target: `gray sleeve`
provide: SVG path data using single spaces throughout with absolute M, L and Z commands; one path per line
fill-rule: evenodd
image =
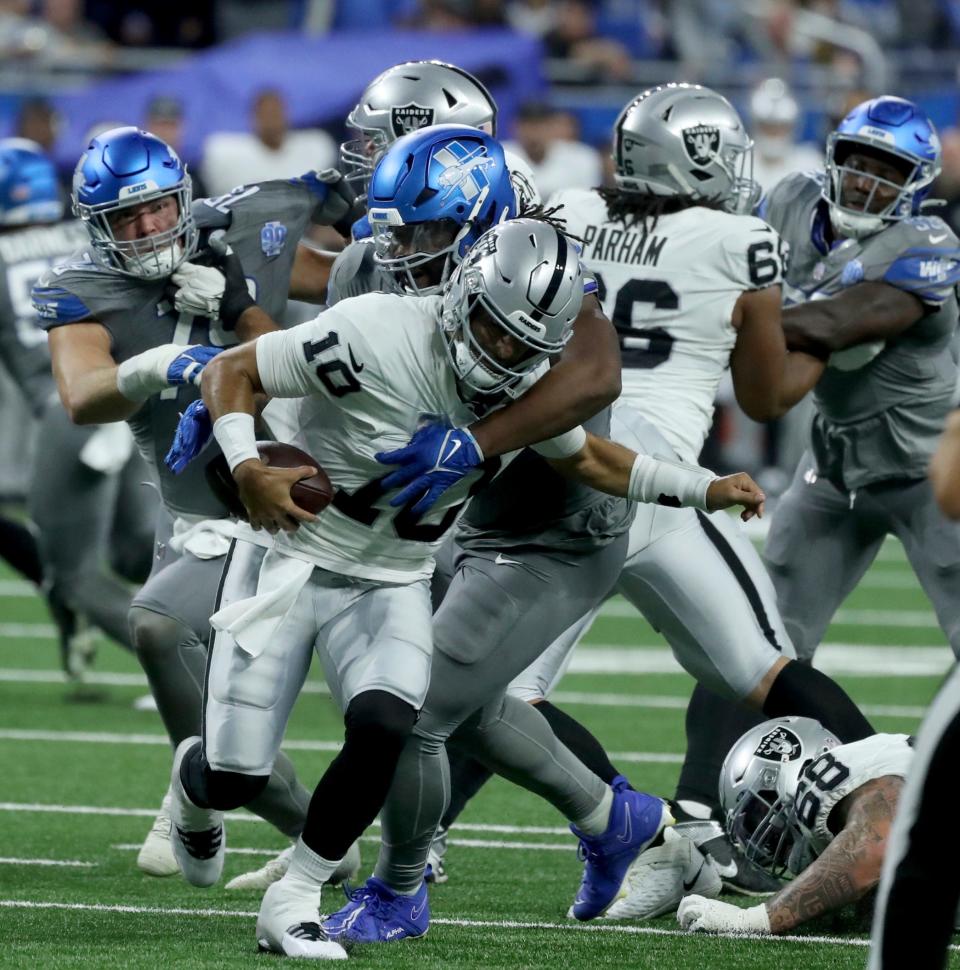
M 383 289 L 381 272 L 373 261 L 373 246 L 370 241 L 351 242 L 337 257 L 331 269 L 328 285 L 327 304 L 331 305 L 348 298 L 370 292 L 377 292 Z

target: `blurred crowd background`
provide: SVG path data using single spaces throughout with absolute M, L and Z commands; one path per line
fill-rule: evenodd
M 767 188 L 791 170 L 819 167 L 825 135 L 850 107 L 875 94 L 891 93 L 917 100 L 940 127 L 944 146 L 943 173 L 935 193 L 946 200 L 943 216 L 960 231 L 960 0 L 126 0 L 0 0 L 0 136 L 20 135 L 37 141 L 54 155 L 67 188 L 73 167 L 91 133 L 120 124 L 139 123 L 174 145 L 189 164 L 198 194 L 221 194 L 238 184 L 335 165 L 345 117 L 370 79 L 401 59 L 438 58 L 467 68 L 487 84 L 500 106 L 499 135 L 530 162 L 544 198 L 560 187 L 592 186 L 608 180 L 610 128 L 621 106 L 646 86 L 673 80 L 700 81 L 726 94 L 743 114 L 756 141 L 756 178 Z M 777 436 L 753 430 L 728 410 L 719 420 L 715 464 L 757 469 L 770 463 Z M 12 447 L 0 443 L 0 499 L 23 487 Z M 12 388 L 0 385 L 3 412 L 10 414 Z

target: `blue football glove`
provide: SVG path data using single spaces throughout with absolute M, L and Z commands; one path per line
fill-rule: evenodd
M 385 490 L 407 486 L 389 501 L 391 506 L 403 506 L 414 499 L 418 499 L 411 510 L 418 515 L 426 512 L 434 505 L 444 492 L 481 464 L 484 458 L 479 446 L 471 433 L 466 428 L 452 428 L 435 422 L 420 428 L 405 448 L 375 454 L 376 459 L 383 464 L 400 466 L 397 470 L 386 476 L 382 483 Z
M 183 413 L 177 426 L 171 447 L 164 459 L 164 463 L 176 474 L 183 472 L 189 463 L 198 456 L 212 436 L 212 422 L 208 411 L 202 400 L 198 399 L 190 404 Z
M 359 241 L 372 238 L 372 230 L 367 215 L 364 215 L 355 221 L 351 228 L 351 236 L 354 241 Z
M 187 348 L 173 359 L 167 370 L 166 377 L 169 385 L 175 385 L 192 384 L 199 387 L 200 381 L 200 376 L 204 368 L 212 359 L 226 348 L 200 345 L 195 345 Z

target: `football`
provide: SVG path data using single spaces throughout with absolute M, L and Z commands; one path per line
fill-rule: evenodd
M 291 496 L 298 506 L 313 514 L 317 514 L 327 507 L 333 499 L 334 487 L 319 463 L 303 450 L 288 444 L 260 440 L 257 445 L 261 460 L 265 464 L 281 468 L 294 468 L 305 464 L 318 469 L 315 475 L 297 482 L 291 487 Z M 222 454 L 218 454 L 206 467 L 205 473 L 209 487 L 234 516 L 247 520 L 246 511 L 239 497 L 237 486 Z

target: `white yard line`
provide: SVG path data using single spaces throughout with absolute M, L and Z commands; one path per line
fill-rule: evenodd
M 539 921 L 486 920 L 433 918 L 430 923 L 435 926 L 449 926 L 472 929 L 542 930 L 581 933 L 608 933 L 641 936 L 689 936 L 683 930 L 602 922 L 579 923 L 573 920 L 563 923 Z M 236 917 L 252 920 L 258 915 L 255 911 L 139 906 L 112 904 L 49 902 L 15 899 L 0 899 L 0 907 L 14 909 L 37 909 L 117 913 L 138 915 L 185 916 L 204 918 Z M 785 942 L 804 944 L 826 944 L 842 946 L 867 947 L 870 939 L 859 937 L 806 936 L 795 935 L 769 936 L 718 934 L 714 938 L 750 939 L 770 944 Z M 709 938 L 703 937 L 701 941 L 704 946 Z M 950 949 L 958 950 L 954 944 Z
M 169 746 L 169 738 L 163 734 L 65 731 L 41 730 L 0 729 L 0 740 L 20 742 L 84 743 L 95 744 Z M 611 752 L 610 757 L 615 760 L 636 763 L 682 763 L 682 755 L 674 753 L 652 752 Z M 323 752 L 338 752 L 343 743 L 335 741 L 287 739 L 282 746 L 288 750 Z
M 689 695 L 658 695 L 560 690 L 551 694 L 551 699 L 557 703 L 607 707 L 619 707 L 645 709 L 685 710 L 689 702 Z M 66 683 L 63 674 L 58 671 L 0 668 L 0 682 L 33 683 Z M 145 688 L 148 682 L 141 674 L 92 673 L 84 680 L 87 686 L 117 686 Z M 906 705 L 865 704 L 860 706 L 865 715 L 921 719 L 927 710 L 924 706 Z M 328 694 L 326 686 L 320 682 L 310 681 L 304 685 L 304 693 Z
M 30 866 L 71 867 L 76 868 L 96 868 L 99 863 L 75 860 L 35 859 L 8 857 L 0 857 L 0 864 L 7 865 Z

